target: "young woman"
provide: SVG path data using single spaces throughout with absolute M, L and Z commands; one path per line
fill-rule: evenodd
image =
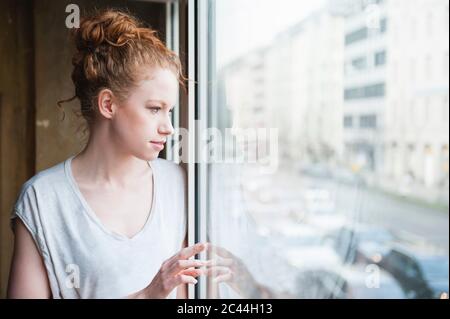
M 73 58 L 72 78 L 75 88 L 75 98 L 80 100 L 82 114 L 88 123 L 89 139 L 83 151 L 59 164 L 37 174 L 24 184 L 12 211 L 11 222 L 15 236 L 14 250 L 8 288 L 8 298 L 186 298 L 187 284 L 195 284 L 205 262 L 190 258 L 207 248 L 202 243 L 186 248 L 186 205 L 184 175 L 179 165 L 157 158 L 173 128 L 170 119 L 170 112 L 176 102 L 182 75 L 179 58 L 156 37 L 156 32 L 143 26 L 133 17 L 120 11 L 106 10 L 85 18 L 75 33 L 76 52 Z

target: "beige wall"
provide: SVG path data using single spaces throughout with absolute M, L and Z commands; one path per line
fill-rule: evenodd
M 0 286 L 0 296 L 4 296 L 10 260 L 12 243 L 12 235 L 9 225 L 9 214 L 11 206 L 21 185 L 34 171 L 35 146 L 34 141 L 34 105 L 33 33 L 29 31 L 33 29 L 32 3 L 24 0 L 0 1 L 0 140 Z

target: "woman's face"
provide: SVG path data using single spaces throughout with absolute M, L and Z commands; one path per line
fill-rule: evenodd
M 148 161 L 157 158 L 159 153 L 164 147 L 167 137 L 173 133 L 174 129 L 171 123 L 171 112 L 178 98 L 178 82 L 176 77 L 173 72 L 168 69 L 156 68 L 152 68 L 145 72 L 144 79 L 130 93 L 127 99 L 116 108 L 116 113 L 112 121 L 112 126 L 114 137 L 120 146 L 124 148 L 126 152 L 131 154 L 138 158 Z

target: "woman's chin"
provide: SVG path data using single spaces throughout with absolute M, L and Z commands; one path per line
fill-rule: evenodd
M 149 153 L 147 156 L 147 161 L 151 161 L 157 158 L 158 158 L 158 157 L 160 153 L 159 151 L 154 152 L 156 151 Z
M 144 154 L 140 153 L 142 154 L 134 155 L 138 158 L 145 161 L 151 161 L 156 159 L 157 158 L 158 158 L 160 152 L 156 152 L 155 151 L 151 152 L 147 152 Z

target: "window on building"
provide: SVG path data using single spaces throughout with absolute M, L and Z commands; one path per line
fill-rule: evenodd
M 345 116 L 344 117 L 344 127 L 347 128 L 351 128 L 353 125 L 353 117 L 349 115 Z
M 361 41 L 367 38 L 368 36 L 368 29 L 367 27 L 363 27 L 346 35 L 345 38 L 345 44 L 348 45 Z
M 380 21 L 380 33 L 386 33 L 387 29 L 387 18 L 382 18 Z
M 372 114 L 370 115 L 363 115 L 359 117 L 359 120 L 360 128 L 367 129 L 375 129 L 377 126 L 377 116 Z
M 386 64 L 386 51 L 375 52 L 375 66 L 381 66 Z
M 345 100 L 349 100 L 360 99 L 368 98 L 383 97 L 385 94 L 385 85 L 384 83 L 380 83 L 378 84 L 371 85 L 365 86 L 345 89 L 344 94 Z
M 367 58 L 365 57 L 360 57 L 352 60 L 352 66 L 354 70 L 364 70 L 367 66 Z

